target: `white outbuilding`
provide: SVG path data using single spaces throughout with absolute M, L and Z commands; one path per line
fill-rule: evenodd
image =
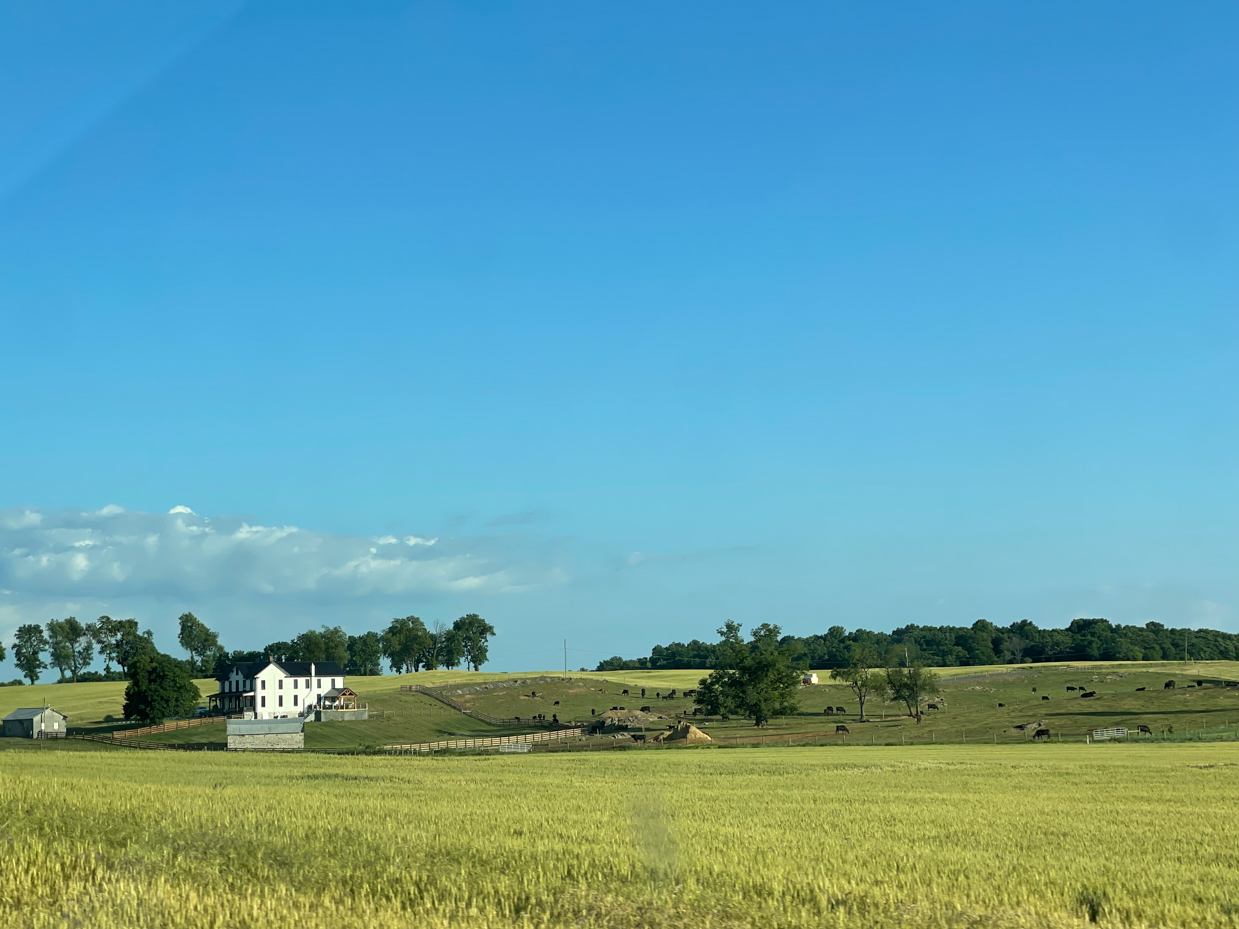
M 816 673 L 808 672 L 802 678 L 802 685 L 815 685 L 819 684 L 819 679 Z

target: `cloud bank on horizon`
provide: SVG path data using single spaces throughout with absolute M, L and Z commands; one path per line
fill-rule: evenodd
M 133 512 L 112 504 L 96 511 L 25 508 L 0 510 L 0 589 L 10 605 L 67 599 L 113 601 L 135 598 L 156 598 L 184 602 L 214 598 L 312 596 L 319 600 L 341 600 L 407 594 L 514 593 L 563 583 L 564 569 L 492 537 L 461 539 L 414 535 L 362 537 L 323 533 L 292 526 L 258 526 L 238 517 L 207 517 L 179 504 L 166 513 Z

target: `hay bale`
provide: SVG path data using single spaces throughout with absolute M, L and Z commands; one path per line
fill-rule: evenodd
M 711 738 L 692 724 L 682 721 L 680 724 L 657 735 L 654 741 L 665 742 L 683 742 L 689 744 L 701 744 L 713 742 Z

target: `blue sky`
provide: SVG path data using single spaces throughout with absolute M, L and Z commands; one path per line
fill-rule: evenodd
M 1053 626 L 1082 614 L 1239 630 L 1239 314 L 1239 14 L 1228 4 L 894 4 L 496 4 L 426 4 L 0 4 L 0 634 L 54 616 L 136 615 L 172 651 L 175 616 L 191 608 L 235 648 L 255 647 L 326 621 L 358 632 L 411 612 L 433 621 L 477 610 L 497 625 L 496 668 L 556 665 L 566 636 L 573 666 L 711 632 L 727 618 L 797 631 L 1029 618 Z

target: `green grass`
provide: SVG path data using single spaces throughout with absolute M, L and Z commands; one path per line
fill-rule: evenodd
M 123 722 L 124 692 L 127 683 L 123 682 L 107 682 L 44 684 L 0 688 L 0 718 L 20 707 L 34 707 L 48 705 L 67 715 L 70 730 L 118 729 L 139 724 Z M 196 680 L 197 684 L 203 695 L 202 705 L 206 705 L 206 694 L 216 690 L 217 682 L 213 680 Z
M 1239 924 L 1239 870 L 1239 748 L 1234 745 L 962 746 L 615 753 L 463 757 L 188 754 L 107 749 L 89 753 L 30 742 L 0 759 L 0 814 L 6 845 L 0 860 L 0 925 L 22 929 L 54 927 L 340 927 L 718 927 L 1085 927 L 1234 927 Z

